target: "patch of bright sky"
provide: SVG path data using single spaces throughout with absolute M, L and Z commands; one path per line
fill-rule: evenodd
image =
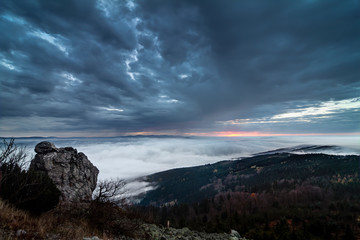
M 110 1 L 102 0 L 98 0 L 96 3 L 96 7 L 103 12 L 103 13 L 106 17 L 110 17 L 110 10 L 112 6 L 112 3 Z
M 10 70 L 15 71 L 20 71 L 12 62 L 6 59 L 1 59 L 0 62 L 0 64 Z
M 125 110 L 121 109 L 115 108 L 111 106 L 107 107 L 98 107 L 99 109 L 109 111 L 118 112 L 122 112 Z
M 189 77 L 187 74 L 181 74 L 180 73 L 179 78 L 183 79 Z
M 104 16 L 108 18 L 114 15 L 115 11 L 112 10 L 116 9 L 116 8 L 118 4 L 116 0 L 97 0 L 96 2 L 96 6 L 104 15 Z M 127 0 L 125 6 L 131 11 L 132 11 L 136 8 L 136 4 L 133 1 L 129 0 Z
M 59 39 L 49 34 L 39 30 L 32 30 L 34 31 L 30 31 L 28 34 L 35 36 L 46 41 L 51 44 L 55 46 L 60 50 L 67 55 L 68 55 L 68 51 L 67 49 Z M 24 25 L 28 23 L 22 18 L 17 16 L 16 16 L 8 14 L 5 14 L 1 16 L 1 17 L 6 20 L 19 25 Z
M 17 16 L 6 14 L 1 16 L 2 18 L 14 23 L 21 25 L 22 25 L 26 24 L 25 20 Z
M 144 48 L 141 44 L 137 44 L 136 48 L 129 53 L 127 55 L 124 62 L 126 69 L 126 73 L 130 78 L 131 80 L 136 81 L 137 75 L 150 75 L 153 79 L 154 75 L 151 70 L 143 68 L 139 70 L 142 72 L 136 72 L 132 71 L 131 63 L 132 64 L 138 63 L 139 52 Z M 137 30 L 137 25 L 143 21 L 138 17 L 135 16 L 130 19 L 125 20 L 130 27 L 135 30 L 135 35 L 138 37 L 144 35 L 153 39 L 155 46 L 157 43 L 157 39 L 155 35 L 151 32 L 145 29 L 140 30 L 142 31 Z M 119 14 L 113 9 L 115 9 L 114 5 L 114 1 L 98 0 L 96 4 L 98 9 L 99 9 L 107 19 Z M 136 3 L 131 0 L 127 0 L 125 3 L 125 7 L 132 11 L 136 8 Z M 157 50 L 154 55 L 156 57 L 161 57 Z
M 11 50 L 10 52 L 12 56 L 17 58 L 28 59 L 28 56 L 23 52 L 16 50 Z
M 125 61 L 127 73 L 130 77 L 131 79 L 135 81 L 135 75 L 138 73 L 134 72 L 131 72 L 131 68 L 130 64 L 133 63 L 137 62 L 138 60 L 138 52 L 136 48 L 135 50 L 133 50 L 131 54 L 128 55 L 128 59 L 126 60 Z
M 37 30 L 29 33 L 29 34 L 37 37 L 43 40 L 44 40 L 58 48 L 61 51 L 67 55 L 69 54 L 67 48 L 63 45 L 59 39 L 47 33 Z
M 312 120 L 321 119 L 331 118 L 333 114 L 340 113 L 346 111 L 360 111 L 360 98 L 350 98 L 352 99 L 347 99 L 336 101 L 333 100 L 329 101 L 322 102 L 316 105 L 304 107 L 298 106 L 298 109 L 291 109 L 285 113 L 277 114 L 273 116 L 269 117 L 253 119 L 236 119 L 225 121 L 218 121 L 215 123 L 222 125 L 230 125 L 253 124 L 280 123 L 295 122 L 311 122 Z
M 286 113 L 278 114 L 273 116 L 271 119 L 279 119 L 296 118 L 310 116 L 322 115 L 326 115 L 338 113 L 347 110 L 360 110 L 360 98 L 351 98 L 353 99 L 348 99 L 336 101 L 329 101 L 323 102 L 318 106 L 308 107 L 300 109 L 291 110 Z
M 138 62 L 138 58 L 139 52 L 143 47 L 142 45 L 138 44 L 136 48 L 128 54 L 127 54 L 125 62 L 126 72 L 126 73 L 130 78 L 130 79 L 134 81 L 136 80 L 136 76 L 140 74 L 141 73 L 131 71 L 131 64 L 134 63 Z M 96 6 L 103 14 L 106 18 L 110 18 L 118 14 L 115 10 L 114 12 L 115 6 L 114 1 L 98 0 L 96 4 Z M 139 35 L 143 33 L 137 32 L 136 27 L 141 21 L 141 19 L 137 17 L 135 17 L 128 21 L 127 20 L 127 24 L 130 25 L 135 31 L 135 35 Z M 125 6 L 131 11 L 133 11 L 136 7 L 135 3 L 133 1 L 127 0 Z
M 62 77 L 66 79 L 65 82 L 68 85 L 74 86 L 82 83 L 83 82 L 72 74 L 67 72 L 65 72 L 61 74 Z
M 130 0 L 128 0 L 126 5 L 129 9 L 130 10 L 132 11 L 133 10 L 136 8 L 136 3 L 135 5 L 134 1 Z
M 159 102 L 172 103 L 179 103 L 180 101 L 176 99 L 169 98 L 167 95 L 160 95 L 160 99 L 158 100 Z

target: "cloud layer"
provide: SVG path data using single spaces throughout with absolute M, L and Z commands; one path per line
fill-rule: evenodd
M 290 1 L 280 0 L 268 2 L 260 1 L 130 1 L 103 0 L 57 1 L 5 1 L 0 7 L 0 28 L 4 34 L 0 35 L 0 134 L 10 136 L 30 135 L 101 136 L 117 135 L 132 132 L 167 132 L 180 134 L 184 132 L 228 131 L 236 130 L 293 133 L 314 132 L 360 132 L 359 119 L 360 63 L 360 1 Z M 317 114 L 307 114 L 310 108 L 325 108 L 330 102 L 335 103 L 330 111 L 342 114 L 329 114 L 322 118 Z M 340 103 L 352 101 L 356 107 L 344 109 Z M 239 119 L 252 119 L 243 125 Z M 238 124 L 220 124 L 235 120 Z M 295 121 L 278 121 L 290 117 Z M 296 120 L 291 113 L 300 115 Z
M 313 137 L 248 137 L 236 138 L 192 137 L 188 138 L 160 137 L 131 137 L 109 138 L 76 138 L 72 139 L 60 138 L 51 138 L 45 140 L 53 142 L 58 147 L 62 147 L 71 146 L 86 154 L 91 162 L 100 169 L 99 179 L 114 178 L 132 178 L 146 175 L 157 172 L 180 167 L 186 167 L 206 164 L 226 160 L 236 159 L 240 157 L 247 157 L 257 153 L 281 148 L 292 147 L 305 144 L 310 145 L 337 145 L 342 147 L 340 154 L 360 154 L 360 147 L 358 143 L 358 138 L 353 136 L 341 137 L 337 136 Z M 17 144 L 25 145 L 31 153 L 40 139 L 16 139 Z M 338 154 L 335 152 L 328 152 L 332 154 Z

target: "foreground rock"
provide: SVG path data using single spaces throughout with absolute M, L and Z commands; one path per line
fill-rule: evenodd
M 86 201 L 91 200 L 92 194 L 96 186 L 97 178 L 99 171 L 88 159 L 86 155 L 81 152 L 77 152 L 77 150 L 71 147 L 60 148 L 56 148 L 54 144 L 49 142 L 41 142 L 35 146 L 36 157 L 31 161 L 30 168 L 31 170 L 46 172 L 47 174 L 53 181 L 62 194 L 60 200 L 73 202 Z
M 187 228 L 177 229 L 169 227 L 170 228 L 164 227 L 160 227 L 156 225 L 152 224 L 142 224 L 136 232 L 137 237 L 131 238 L 133 237 L 119 236 L 110 239 L 119 240 L 150 240 L 148 239 L 155 240 L 249 240 L 245 238 L 242 238 L 238 232 L 232 229 L 230 234 L 226 233 L 207 233 L 203 232 L 193 231 Z M 103 240 L 96 237 L 84 237 L 83 240 Z
M 162 228 L 152 224 L 144 224 L 142 227 L 144 232 L 146 236 L 144 239 L 168 240 L 225 240 L 246 240 L 245 238 L 241 238 L 240 234 L 236 230 L 232 230 L 230 234 L 226 233 L 209 233 L 193 231 L 186 228 L 179 229 L 171 228 Z

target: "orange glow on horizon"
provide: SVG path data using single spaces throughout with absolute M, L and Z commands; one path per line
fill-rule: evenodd
M 124 135 L 131 136 L 142 135 L 146 136 L 151 135 L 166 135 L 165 133 L 161 132 L 154 132 L 148 131 L 145 131 L 141 132 L 131 132 Z
M 199 136 L 205 136 L 226 137 L 244 137 L 265 136 L 319 136 L 323 135 L 328 136 L 334 135 L 339 136 L 343 135 L 350 136 L 359 136 L 360 132 L 350 133 L 273 133 L 259 132 L 253 131 L 255 132 L 235 131 L 224 131 L 222 132 L 215 132 L 203 133 Z M 199 134 L 194 132 L 193 136 L 199 135 Z
M 194 132 L 196 133 L 185 133 L 185 135 L 190 136 L 207 136 L 224 137 L 233 137 L 250 136 L 263 136 L 263 133 L 258 132 L 254 132 L 236 131 L 223 131 L 221 132 L 214 132 L 200 133 Z

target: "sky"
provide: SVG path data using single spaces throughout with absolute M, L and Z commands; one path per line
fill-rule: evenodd
M 224 136 L 333 135 L 360 135 L 360 0 L 309 0 L 289 1 L 285 0 L 265 1 L 228 0 L 224 1 L 180 0 L 169 1 L 165 0 L 118 1 L 114 0 L 65 0 L 59 1 L 37 0 L 5 0 L 0 3 L 0 121 L 0 136 L 16 137 L 23 136 L 70 136 L 89 137 L 96 136 L 147 135 Z

